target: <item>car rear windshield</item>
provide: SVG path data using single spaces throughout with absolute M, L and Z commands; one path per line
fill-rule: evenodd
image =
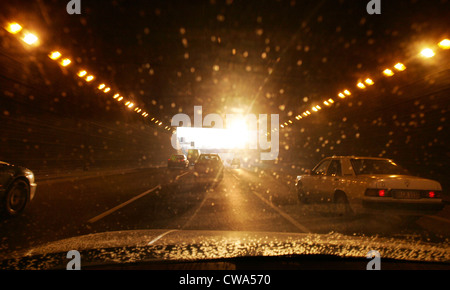
M 172 155 L 172 160 L 182 160 L 186 158 L 182 155 L 174 155 L 173 157 Z
M 391 174 L 395 175 L 400 174 L 407 174 L 408 172 L 404 169 L 393 162 L 389 160 L 365 159 L 351 159 L 351 163 L 356 175 L 369 174 Z
M 215 155 L 201 155 L 199 159 L 201 161 L 210 161 L 208 160 L 218 161 L 219 159 L 219 157 Z

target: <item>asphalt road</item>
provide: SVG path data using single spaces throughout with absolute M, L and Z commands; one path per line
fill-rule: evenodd
M 19 250 L 57 240 L 85 234 L 109 231 L 144 229 L 183 229 L 284 232 L 307 232 L 322 233 L 337 232 L 349 235 L 371 235 L 418 239 L 440 242 L 447 242 L 450 235 L 450 210 L 448 205 L 435 216 L 427 216 L 407 225 L 396 219 L 375 216 L 337 217 L 330 213 L 328 207 L 314 206 L 301 208 L 292 189 L 292 185 L 279 178 L 269 170 L 237 169 L 227 168 L 223 180 L 217 183 L 210 184 L 200 183 L 191 169 L 150 168 L 148 169 L 110 171 L 91 174 L 64 176 L 54 179 L 49 178 L 38 180 L 38 188 L 36 197 L 21 216 L 0 221 L 0 256 Z

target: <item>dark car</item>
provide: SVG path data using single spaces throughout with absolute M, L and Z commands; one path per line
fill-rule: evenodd
M 189 162 L 185 155 L 179 154 L 173 154 L 168 160 L 168 167 L 171 168 L 186 168 L 189 166 Z
M 10 216 L 8 217 L 16 216 L 22 212 L 30 201 L 34 198 L 36 190 L 36 186 L 34 175 L 32 171 L 26 168 L 9 164 L 5 162 L 0 162 L 0 212 L 2 216 Z
M 195 164 L 197 160 L 201 154 L 201 151 L 197 149 L 190 149 L 189 148 L 187 157 L 190 163 L 190 165 L 195 165 Z
M 239 158 L 233 158 L 233 160 L 231 162 L 231 167 L 235 167 L 240 168 L 241 164 L 241 162 Z
M 202 179 L 205 178 L 208 180 L 222 180 L 224 173 L 224 168 L 222 160 L 218 154 L 201 154 L 198 159 L 194 167 L 194 170 L 197 176 Z

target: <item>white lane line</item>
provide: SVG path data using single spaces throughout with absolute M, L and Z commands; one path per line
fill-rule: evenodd
M 188 174 L 191 172 L 186 172 L 177 176 L 176 177 L 175 179 L 176 181 L 183 176 Z
M 283 217 L 300 230 L 306 233 L 312 232 L 309 229 L 299 223 L 293 218 L 291 216 L 272 204 L 271 202 L 266 199 L 258 193 L 254 191 L 251 192 L 254 194 L 265 203 L 270 206 L 270 207 L 276 211 Z M 231 173 L 231 174 L 235 179 L 239 180 L 239 178 L 235 176 L 235 175 Z
M 251 192 L 254 194 L 265 203 L 268 205 L 278 213 L 292 224 L 297 228 L 303 232 L 310 233 L 308 232 L 312 232 L 304 226 L 299 223 L 289 215 L 277 207 L 273 205 L 270 201 L 267 200 L 262 196 L 258 193 L 254 191 Z M 237 180 L 239 180 L 239 178 L 235 176 L 235 175 L 231 173 L 232 176 Z
M 289 215 L 274 205 L 263 197 L 258 193 L 254 191 L 251 192 L 254 194 L 278 213 L 284 218 L 297 228 L 303 232 L 307 233 L 312 232 L 304 226 L 299 223 L 293 218 Z
M 166 235 L 172 232 L 177 231 L 179 230 L 173 229 L 175 230 L 170 230 L 158 236 L 147 244 L 148 245 L 150 245 L 154 243 Z
M 237 180 L 239 180 L 238 176 L 237 178 L 233 173 L 229 173 Z
M 426 215 L 425 217 L 433 219 L 440 221 L 445 222 L 450 224 L 450 220 L 439 216 L 434 216 Z
M 153 188 L 146 191 L 140 194 L 121 204 L 89 220 L 88 219 L 88 223 L 93 223 L 99 220 L 125 206 L 142 197 L 150 193 L 159 188 L 161 188 L 161 183 Z M 190 172 L 186 172 L 177 176 L 176 176 L 175 180 L 177 180 L 183 176 L 189 173 Z
M 153 188 L 144 192 L 117 206 L 113 208 L 112 208 L 105 212 L 87 221 L 90 223 L 93 223 L 111 214 L 121 208 L 144 196 L 150 193 L 159 188 L 161 188 L 161 185 L 158 185 Z

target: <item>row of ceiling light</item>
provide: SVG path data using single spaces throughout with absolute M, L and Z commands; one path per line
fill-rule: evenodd
M 22 40 L 29 45 L 37 45 L 40 39 L 34 34 L 24 30 L 20 24 L 14 22 L 7 25 L 6 30 L 12 34 L 21 35 Z M 97 88 L 105 93 L 111 93 L 117 102 L 123 102 L 127 108 L 132 109 L 143 117 L 148 118 L 149 114 L 141 108 L 136 106 L 133 102 L 124 100 L 124 97 L 117 93 L 112 94 L 110 87 L 103 83 L 100 83 Z M 349 89 L 345 89 L 342 91 L 337 93 L 337 98 L 326 98 L 322 103 L 325 107 L 329 107 L 336 103 L 337 100 L 346 98 L 352 94 Z M 382 73 L 385 77 L 392 77 L 395 73 L 404 71 L 406 67 L 403 63 L 399 62 L 392 67 L 384 69 Z M 66 67 L 72 63 L 69 58 L 63 58 L 59 51 L 53 51 L 48 55 L 52 60 L 59 61 L 61 66 Z M 312 112 L 317 112 L 323 109 L 321 105 L 314 105 L 310 110 L 306 110 L 294 117 L 298 121 L 311 115 L 312 115 Z M 356 88 L 362 90 L 366 89 L 366 87 L 374 85 L 374 81 L 369 77 L 364 80 L 361 80 L 356 83 Z M 94 80 L 95 76 L 82 69 L 78 71 L 77 75 L 88 83 Z M 430 58 L 435 55 L 435 51 L 430 48 L 424 48 L 419 55 L 425 58 Z M 438 43 L 438 47 L 442 49 L 450 49 L 450 39 L 444 39 Z M 159 126 L 163 126 L 163 122 L 153 116 L 150 121 Z M 280 125 L 281 128 L 285 128 L 295 123 L 293 120 L 289 120 Z M 163 129 L 170 131 L 172 130 L 171 126 L 166 125 Z M 278 131 L 278 127 L 271 131 Z
M 101 91 L 106 94 L 110 94 L 114 100 L 125 105 L 126 108 L 134 110 L 134 112 L 140 115 L 141 117 L 150 119 L 150 122 L 158 126 L 163 127 L 164 125 L 164 130 L 171 131 L 172 129 L 171 125 L 166 125 L 160 120 L 156 117 L 149 118 L 149 115 L 144 109 L 134 104 L 131 100 L 127 100 L 119 93 L 112 91 L 111 87 L 104 83 L 99 82 L 97 88 Z M 22 41 L 31 46 L 39 45 L 39 38 L 35 34 L 28 31 L 24 29 L 21 25 L 16 22 L 12 22 L 7 24 L 5 29 L 10 33 L 19 36 Z M 58 62 L 62 67 L 69 67 L 72 63 L 71 59 L 63 56 L 60 51 L 54 50 L 49 53 L 48 56 L 51 59 Z M 92 83 L 96 78 L 95 76 L 84 69 L 79 69 L 76 75 L 87 83 Z
M 330 98 L 326 99 L 319 105 L 312 106 L 310 110 L 306 110 L 294 117 L 298 121 L 311 115 L 312 115 L 312 112 L 317 112 L 322 110 L 322 104 L 327 107 L 332 106 L 337 100 L 346 98 L 346 96 L 350 96 L 352 94 L 349 89 L 345 89 L 337 94 L 337 98 Z M 392 77 L 395 73 L 405 71 L 406 67 L 402 62 L 398 62 L 391 68 L 385 68 L 382 73 L 384 77 Z M 359 80 L 356 84 L 356 89 L 363 90 L 367 88 L 367 86 L 371 86 L 375 84 L 373 80 L 369 77 L 364 80 Z M 419 55 L 424 58 L 430 58 L 435 55 L 435 51 L 430 48 L 425 48 L 420 51 Z M 450 49 L 450 39 L 444 39 L 438 43 L 438 47 L 445 50 Z M 285 128 L 289 126 L 294 124 L 294 120 L 289 120 L 280 125 L 281 128 Z M 271 131 L 273 132 L 279 130 L 276 128 Z

